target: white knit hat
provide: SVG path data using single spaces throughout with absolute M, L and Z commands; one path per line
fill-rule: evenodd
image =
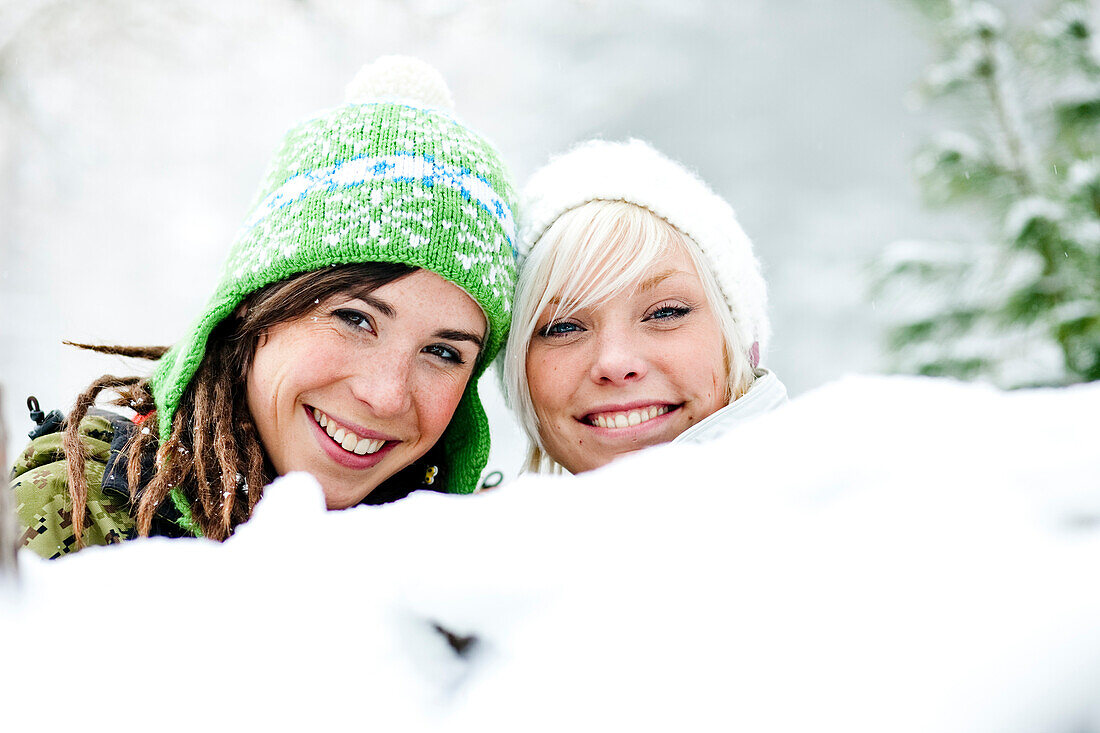
M 770 335 L 770 326 L 766 312 L 766 289 L 759 262 L 754 255 L 751 242 L 739 224 L 730 205 L 710 189 L 699 177 L 655 150 L 643 141 L 611 142 L 596 140 L 582 144 L 555 158 L 532 176 L 523 193 L 525 221 L 519 239 L 519 256 L 526 257 L 548 228 L 565 212 L 595 200 L 623 201 L 643 207 L 663 218 L 694 241 L 711 267 L 734 320 L 743 344 L 751 347 L 756 360 L 763 353 Z

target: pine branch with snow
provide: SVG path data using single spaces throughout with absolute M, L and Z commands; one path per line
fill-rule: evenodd
M 915 157 L 915 170 L 929 205 L 960 207 L 966 204 L 986 219 L 989 233 L 984 243 L 895 242 L 876 263 L 876 289 L 899 307 L 888 338 L 897 371 L 985 379 L 1006 387 L 1065 384 L 1100 379 L 1100 48 L 1093 32 L 1098 9 L 1092 0 L 1058 0 L 1035 28 L 1014 30 L 998 8 L 986 2 L 917 2 L 936 25 L 943 58 L 929 69 L 920 90 L 929 102 L 957 98 L 970 116 L 958 119 L 961 129 L 938 133 Z

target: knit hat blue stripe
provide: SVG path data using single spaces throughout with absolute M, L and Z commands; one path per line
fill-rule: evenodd
M 446 186 L 458 191 L 468 200 L 472 200 L 498 221 L 515 257 L 517 253 L 515 242 L 516 228 L 511 207 L 498 195 L 489 182 L 466 169 L 439 162 L 430 157 L 411 154 L 395 154 L 383 156 L 365 156 L 339 162 L 334 165 L 307 171 L 294 175 L 264 198 L 246 219 L 242 228 L 242 234 L 258 225 L 269 215 L 315 192 L 360 186 L 372 180 L 384 180 L 417 183 L 427 188 L 437 185 Z

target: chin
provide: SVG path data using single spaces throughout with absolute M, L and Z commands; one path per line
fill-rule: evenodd
M 339 510 L 348 508 L 357 505 L 373 491 L 376 486 L 364 491 L 361 487 L 354 489 L 337 488 L 331 491 L 323 485 L 323 490 L 325 498 L 327 510 Z
M 611 463 L 622 454 L 612 454 L 612 455 L 597 457 L 591 457 L 581 461 L 573 462 L 578 467 L 572 468 L 565 463 L 561 463 L 571 474 L 578 474 L 599 469 Z
M 326 506 L 329 511 L 342 510 L 353 506 L 359 503 L 366 496 L 356 499 L 343 496 L 337 496 L 331 497 L 326 494 Z

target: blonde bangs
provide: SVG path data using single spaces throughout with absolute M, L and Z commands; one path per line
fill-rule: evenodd
M 545 276 L 541 297 L 535 307 L 536 315 L 543 313 L 548 306 L 555 305 L 549 320 L 567 317 L 578 310 L 595 307 L 634 289 L 648 270 L 672 248 L 683 243 L 683 235 L 664 220 L 635 205 L 623 202 L 594 201 L 565 213 L 546 231 L 539 245 L 546 258 L 544 262 L 530 263 Z

